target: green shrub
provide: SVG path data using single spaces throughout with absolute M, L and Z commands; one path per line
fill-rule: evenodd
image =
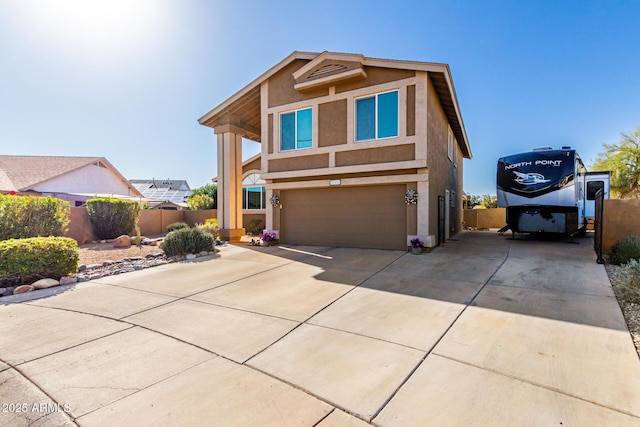
M 0 240 L 35 237 L 60 236 L 66 232 L 69 223 L 70 207 L 69 202 L 51 197 L 0 195 Z
M 212 235 L 198 228 L 183 228 L 170 233 L 165 238 L 161 245 L 161 248 L 167 256 L 183 255 L 191 253 L 195 254 L 204 251 L 209 251 L 213 250 L 214 244 L 214 239 Z
M 611 263 L 618 264 L 627 264 L 631 259 L 640 260 L 640 236 L 629 236 L 615 243 L 611 248 L 610 259 Z
M 207 218 L 209 219 L 205 219 L 204 224 L 207 225 L 212 225 L 216 227 L 219 227 L 218 220 L 217 218 Z
M 91 199 L 86 202 L 89 218 L 93 228 L 95 236 L 99 239 L 112 239 L 129 233 L 133 230 L 138 219 L 140 209 L 140 205 L 136 202 L 106 197 L 107 198 L 97 198 Z
M 182 229 L 189 228 L 189 226 L 187 223 L 183 222 L 176 222 L 167 226 L 166 230 L 168 231 L 166 232 L 170 232 Z
M 253 219 L 251 220 L 250 220 L 246 228 L 248 234 L 254 235 L 259 234 L 262 232 L 260 225 L 262 224 L 262 220 L 258 219 Z
M 214 242 L 218 239 L 219 235 L 219 230 L 217 226 L 210 223 L 208 225 L 206 222 L 203 224 L 196 224 L 196 227 L 201 230 L 207 233 L 212 235 Z
M 197 194 L 193 195 L 187 199 L 187 204 L 190 210 L 206 210 L 214 208 L 214 199 L 206 194 Z
M 59 279 L 77 271 L 79 258 L 77 242 L 71 238 L 61 237 L 33 237 L 35 238 L 13 239 L 0 241 L 0 277 L 11 279 L 17 279 L 20 284 L 29 284 L 42 278 L 50 278 Z
M 617 276 L 616 286 L 614 288 L 617 297 L 622 301 L 630 303 L 640 304 L 640 260 L 634 259 L 622 266 Z

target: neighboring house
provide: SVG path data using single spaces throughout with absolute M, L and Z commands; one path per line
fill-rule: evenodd
M 139 201 L 142 195 L 116 168 L 103 157 L 31 156 L 0 155 L 0 193 L 10 193 L 46 196 L 51 196 L 69 201 L 72 206 L 82 206 L 86 200 L 98 196 L 106 196 Z
M 265 183 L 265 210 L 266 230 L 278 232 L 281 243 L 392 249 L 406 249 L 410 240 L 418 235 L 429 247 L 459 231 L 462 226 L 462 198 L 463 158 L 471 158 L 471 152 L 448 65 L 431 63 L 375 59 L 356 54 L 295 52 L 198 120 L 200 124 L 213 128 L 217 137 L 218 159 L 218 217 L 224 239 L 236 240 L 244 233 L 242 214 L 243 188 L 242 137 L 262 143 L 259 162 L 255 159 L 255 171 Z
M 169 179 L 163 180 L 141 180 L 133 179 L 129 181 L 136 187 L 148 201 L 148 205 L 153 209 L 182 210 L 187 208 L 187 199 L 191 194 L 191 190 L 186 180 L 173 180 Z

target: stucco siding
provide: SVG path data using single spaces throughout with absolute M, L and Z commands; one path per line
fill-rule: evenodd
M 416 74 L 414 70 L 409 70 L 393 69 L 374 67 L 364 66 L 364 70 L 368 77 L 364 80 L 348 83 L 336 86 L 336 93 L 341 93 L 353 90 L 377 85 L 409 78 L 414 77 Z
M 292 74 L 307 63 L 308 61 L 298 59 L 293 61 L 271 77 L 268 86 L 268 107 L 275 107 L 318 97 L 328 95 L 328 88 L 322 88 L 305 92 L 299 92 L 294 88 L 295 80 Z
M 345 151 L 336 153 L 335 162 L 336 166 L 344 166 L 383 163 L 397 162 L 411 160 L 415 160 L 415 148 L 414 144 L 405 144 L 401 145 L 383 147 L 357 150 Z
M 329 164 L 329 153 L 321 154 L 301 156 L 279 159 L 273 159 L 268 161 L 269 172 L 277 172 L 299 170 L 304 170 L 322 168 L 328 168 Z
M 437 235 L 437 216 L 438 196 L 445 196 L 447 189 L 454 204 L 444 207 L 450 211 L 450 234 L 454 234 L 461 230 L 462 224 L 462 197 L 463 193 L 462 182 L 463 165 L 458 145 L 454 143 L 454 153 L 458 158 L 458 166 L 454 167 L 448 156 L 448 122 L 430 79 L 428 83 L 427 116 L 427 154 L 429 174 L 429 205 L 433 216 L 429 223 L 429 234 Z
M 318 146 L 323 147 L 347 144 L 347 100 L 343 99 L 318 105 Z
M 79 169 L 72 171 L 36 185 L 31 189 L 39 192 L 48 193 L 55 193 L 57 192 L 64 193 L 111 194 L 126 195 L 130 195 L 132 187 L 122 181 L 110 170 L 104 167 L 93 165 L 88 165 Z

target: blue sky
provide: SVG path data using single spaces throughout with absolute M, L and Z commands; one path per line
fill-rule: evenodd
M 595 158 L 603 143 L 617 143 L 621 132 L 630 132 L 640 125 L 640 1 L 399 1 L 326 0 L 321 2 L 284 1 L 112 0 L 0 0 L 0 153 L 20 155 L 69 155 L 104 156 L 129 179 L 152 178 L 187 179 L 193 188 L 203 185 L 216 175 L 215 138 L 211 129 L 198 125 L 197 119 L 295 50 L 361 53 L 369 57 L 449 63 L 474 158 L 464 162 L 465 191 L 472 194 L 495 193 L 495 167 L 497 158 L 541 146 L 572 145 L 588 163 Z M 258 144 L 244 143 L 245 158 L 258 152 Z

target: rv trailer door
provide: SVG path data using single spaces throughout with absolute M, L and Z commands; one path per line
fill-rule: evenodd
M 603 189 L 605 199 L 609 199 L 610 193 L 610 172 L 588 172 L 585 176 L 585 192 L 584 190 L 585 200 L 584 204 L 585 208 L 585 218 L 595 218 L 595 194 L 599 189 Z

